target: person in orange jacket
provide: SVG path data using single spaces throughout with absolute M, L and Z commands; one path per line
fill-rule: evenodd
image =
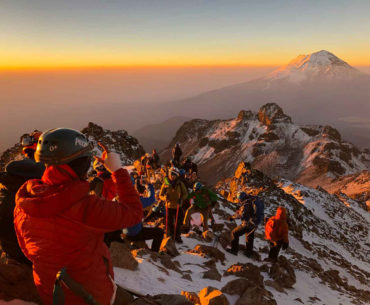
M 53 303 L 53 288 L 57 273 L 64 268 L 75 282 L 81 284 L 87 292 L 91 294 L 96 301 L 103 305 L 110 305 L 117 301 L 116 297 L 117 287 L 115 283 L 113 269 L 109 251 L 103 240 L 105 232 L 113 231 L 134 225 L 141 221 L 143 212 L 139 196 L 132 184 L 128 172 L 122 168 L 118 153 L 105 152 L 106 158 L 102 161 L 109 172 L 111 172 L 118 196 L 118 202 L 101 199 L 97 196 L 89 194 L 89 184 L 85 179 L 91 162 L 92 146 L 83 134 L 73 129 L 57 128 L 43 133 L 39 139 L 35 155 L 35 159 L 46 164 L 46 169 L 41 179 L 28 180 L 19 190 L 16 196 L 16 205 L 14 213 L 14 223 L 17 236 L 20 246 L 26 256 L 33 264 L 33 271 L 34 281 L 43 303 L 49 305 Z M 84 300 L 68 289 L 62 286 L 66 304 L 80 305 L 85 304 Z
M 265 226 L 265 237 L 270 243 L 269 259 L 277 260 L 280 250 L 282 247 L 285 251 L 289 245 L 288 232 L 287 213 L 284 207 L 281 206 L 277 208 L 276 215 L 268 219 Z

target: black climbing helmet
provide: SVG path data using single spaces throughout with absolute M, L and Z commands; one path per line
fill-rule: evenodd
M 57 128 L 44 132 L 39 138 L 35 155 L 36 162 L 41 162 L 50 165 L 65 164 L 82 157 L 92 157 L 92 150 L 93 146 L 91 142 L 89 142 L 85 135 L 76 130 L 67 128 Z

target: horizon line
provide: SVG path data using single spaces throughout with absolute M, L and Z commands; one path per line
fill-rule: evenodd
M 275 68 L 285 66 L 281 64 L 262 64 L 264 65 L 252 64 L 196 64 L 158 65 L 146 65 L 141 65 L 67 65 L 57 66 L 59 65 L 51 66 L 0 66 L 0 71 L 41 71 L 64 70 L 101 70 L 106 69 L 110 70 L 127 69 L 155 69 L 166 68 L 170 69 L 179 68 Z M 370 62 L 369 64 L 357 65 L 351 65 L 354 67 L 370 67 Z
M 59 65 L 51 66 L 0 66 L 1 71 L 29 70 L 63 70 L 86 69 L 122 69 L 145 68 L 208 68 L 237 67 L 243 67 L 260 68 L 277 67 L 281 65 L 277 64 L 270 64 L 262 65 L 254 64 L 256 65 L 242 64 L 188 64 L 180 65 L 182 64 L 166 65 L 148 65 L 142 64 L 144 65 L 67 65 L 57 66 Z

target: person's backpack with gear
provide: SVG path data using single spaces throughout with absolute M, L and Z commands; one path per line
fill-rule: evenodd
M 254 201 L 255 209 L 255 215 L 253 220 L 255 225 L 257 226 L 263 222 L 264 218 L 264 206 L 265 208 L 264 202 L 260 197 L 256 197 Z

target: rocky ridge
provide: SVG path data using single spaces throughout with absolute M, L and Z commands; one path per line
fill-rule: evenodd
M 145 152 L 144 148 L 140 145 L 137 139 L 132 136 L 128 135 L 127 131 L 123 130 L 111 131 L 100 126 L 96 124 L 90 122 L 86 128 L 82 129 L 82 133 L 86 135 L 90 141 L 94 144 L 94 155 L 101 155 L 100 147 L 98 146 L 98 142 L 102 142 L 108 147 L 110 151 L 114 151 L 120 154 L 121 160 L 123 166 L 131 164 L 137 159 L 141 157 Z
M 349 142 L 343 141 L 339 132 L 330 126 L 310 125 L 301 126 L 293 123 L 291 118 L 275 103 L 270 103 L 261 107 L 257 114 L 251 111 L 240 111 L 236 118 L 227 120 L 216 120 L 212 121 L 196 119 L 186 122 L 178 131 L 171 143 L 170 148 L 176 142 L 180 143 L 185 155 L 191 155 L 200 166 L 202 178 L 212 184 L 221 178 L 230 176 L 240 161 L 246 161 L 252 164 L 252 167 L 260 170 L 271 177 L 283 177 L 312 187 L 330 185 L 335 179 L 348 175 L 353 175 L 370 169 L 370 153 L 369 149 L 361 150 Z M 161 155 L 169 156 L 168 151 Z M 360 197 L 362 193 L 352 195 Z

